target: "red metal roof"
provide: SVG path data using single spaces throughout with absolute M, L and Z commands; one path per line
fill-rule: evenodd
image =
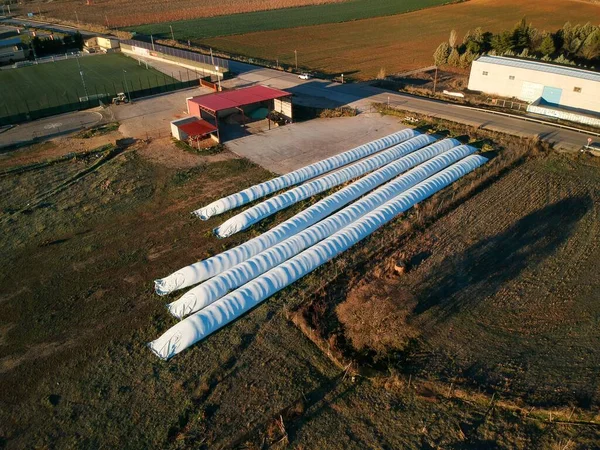
M 189 101 L 197 104 L 204 109 L 212 111 L 213 113 L 225 109 L 238 107 L 269 100 L 293 95 L 291 93 L 266 86 L 257 85 L 230 91 L 226 91 L 192 98 Z
M 217 127 L 204 120 L 200 119 L 195 121 L 186 123 L 178 126 L 178 128 L 185 132 L 189 137 L 194 137 L 203 136 L 208 134 L 217 130 Z

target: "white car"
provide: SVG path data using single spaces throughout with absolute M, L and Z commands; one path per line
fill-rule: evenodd
M 298 78 L 302 79 L 303 80 L 307 80 L 311 78 L 311 75 L 307 73 L 303 73 L 299 75 L 298 74 Z

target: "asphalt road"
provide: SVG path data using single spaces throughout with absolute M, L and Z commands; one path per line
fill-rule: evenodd
M 255 66 L 231 60 L 229 69 L 239 74 L 237 78 L 226 83 L 232 86 L 241 86 L 259 83 L 293 92 L 298 95 L 299 104 L 314 99 L 320 99 L 323 106 L 334 106 L 349 105 L 363 111 L 369 111 L 373 102 L 386 103 L 410 111 L 444 119 L 452 120 L 482 128 L 525 137 L 537 137 L 553 144 L 558 148 L 571 151 L 578 150 L 585 144 L 589 134 L 564 129 L 551 125 L 530 122 L 517 117 L 509 117 L 440 101 L 391 92 L 364 84 L 342 84 L 318 79 L 301 80 L 294 74 Z M 594 140 L 599 140 L 594 135 Z
M 0 18 L 0 24 L 3 24 L 17 26 L 40 27 L 46 30 L 67 34 L 74 34 L 77 32 L 77 28 L 64 25 L 54 24 L 36 20 L 34 19 L 22 19 L 4 18 Z M 102 34 L 80 29 L 80 32 L 84 38 L 87 38 L 95 36 L 106 36 Z
M 230 70 L 239 74 L 235 79 L 227 81 L 224 85 L 229 87 L 250 85 L 258 83 L 290 91 L 297 95 L 294 101 L 299 103 L 322 107 L 331 107 L 347 105 L 357 108 L 362 111 L 369 111 L 373 102 L 388 103 L 406 110 L 431 116 L 456 121 L 491 130 L 527 137 L 538 137 L 553 144 L 558 148 L 574 151 L 579 149 L 587 142 L 587 134 L 560 128 L 552 125 L 530 122 L 517 117 L 508 117 L 440 101 L 396 93 L 373 87 L 363 83 L 343 84 L 318 79 L 301 80 L 294 74 L 261 67 L 230 60 Z M 6 23 L 36 25 L 36 20 L 1 20 Z M 56 31 L 73 32 L 75 28 L 57 25 L 44 25 L 45 28 L 53 27 Z M 91 35 L 84 30 L 79 30 L 83 35 Z M 597 137 L 593 136 L 594 141 L 598 141 Z
M 58 115 L 14 126 L 6 131 L 0 133 L 0 148 L 7 146 L 18 144 L 27 143 L 33 140 L 45 140 L 68 134 L 91 127 L 98 123 L 102 120 L 102 116 L 99 112 L 89 110 L 85 111 L 80 111 Z

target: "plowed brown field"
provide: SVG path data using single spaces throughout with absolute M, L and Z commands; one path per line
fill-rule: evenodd
M 162 0 L 150 0 L 143 2 L 134 2 L 126 0 L 91 0 L 89 6 L 80 0 L 60 0 L 52 2 L 44 2 L 39 5 L 39 11 L 44 15 L 70 21 L 76 21 L 75 10 L 79 20 L 85 23 L 100 24 L 106 24 L 106 16 L 111 26 L 121 26 L 146 23 L 155 23 L 231 14 L 321 4 L 342 2 L 347 0 L 201 0 L 178 0 L 174 2 L 166 2 Z M 37 6 L 33 7 L 28 6 L 28 10 L 38 12 Z
M 200 42 L 228 52 L 275 61 L 277 57 L 280 62 L 292 65 L 294 61 L 294 50 L 298 50 L 298 61 L 301 66 L 329 73 L 344 73 L 362 79 L 375 77 L 380 68 L 385 68 L 388 74 L 410 69 L 429 66 L 433 63 L 432 55 L 437 46 L 448 37 L 451 30 L 456 29 L 461 37 L 467 30 L 478 27 L 497 32 L 511 27 L 524 16 L 537 28 L 551 30 L 559 28 L 567 21 L 575 23 L 597 22 L 600 15 L 600 5 L 587 2 L 568 0 L 471 0 L 466 2 L 397 15 L 349 22 L 227 36 L 204 40 Z
M 600 177 L 597 166 L 589 166 L 587 158 L 578 161 L 555 155 L 526 163 L 465 202 L 401 247 L 393 260 L 400 256 L 413 269 L 400 278 L 389 270 L 352 291 L 337 310 L 348 340 L 361 352 L 377 346 L 406 351 L 407 358 L 431 374 L 472 380 L 499 391 L 523 396 L 532 403 L 554 404 L 571 402 L 586 407 L 598 401 L 600 356 L 600 279 L 597 272 L 600 255 Z M 376 315 L 382 309 L 386 315 Z

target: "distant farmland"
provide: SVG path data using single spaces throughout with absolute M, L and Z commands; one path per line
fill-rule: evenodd
M 76 59 L 0 71 L 0 117 L 59 105 L 76 102 L 85 95 Z M 119 54 L 111 54 L 79 58 L 88 94 L 105 93 L 113 94 L 117 92 L 126 91 L 124 84 L 126 79 L 130 91 L 160 86 L 177 81 L 151 68 L 147 69 L 143 66 L 139 66 L 135 60 Z
M 449 3 L 449 0 L 353 0 L 341 3 L 328 4 L 298 8 L 289 8 L 190 20 L 171 23 L 162 23 L 132 27 L 128 30 L 165 38 L 171 38 L 170 26 L 173 27 L 175 38 L 179 40 L 198 39 L 271 30 L 278 30 L 299 27 L 343 22 L 369 18 L 399 14 Z
M 106 0 L 102 2 L 94 2 L 90 5 L 86 5 L 80 0 L 58 0 L 56 1 L 43 3 L 41 10 L 43 15 L 59 18 L 64 20 L 75 21 L 74 11 L 76 11 L 81 22 L 94 24 L 105 25 L 107 17 L 111 26 L 129 26 L 139 24 L 164 22 L 242 13 L 319 4 L 343 2 L 348 0 L 204 0 L 177 0 L 166 2 L 162 0 L 149 0 L 142 2 L 132 2 L 128 0 Z M 27 12 L 24 7 L 22 12 Z
M 519 0 L 472 0 L 465 3 L 450 5 L 399 15 L 350 22 L 254 33 L 197 40 L 196 42 L 233 53 L 270 60 L 278 58 L 281 63 L 292 64 L 294 60 L 294 50 L 298 50 L 298 61 L 301 66 L 329 73 L 345 73 L 361 79 L 374 77 L 382 66 L 389 73 L 431 65 L 433 51 L 449 34 L 452 29 L 457 29 L 460 39 L 467 30 L 480 26 L 487 30 L 499 31 L 511 26 L 524 16 L 536 27 L 542 29 L 557 29 L 567 21 L 574 23 L 583 23 L 600 18 L 600 5 L 579 1 L 551 0 L 523 2 Z

